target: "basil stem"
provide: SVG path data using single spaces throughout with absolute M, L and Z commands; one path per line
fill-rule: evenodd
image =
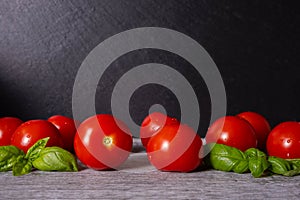
M 69 152 L 59 147 L 47 147 L 42 150 L 38 158 L 34 161 L 33 162 L 33 166 L 37 169 L 44 171 L 78 171 L 76 158 Z

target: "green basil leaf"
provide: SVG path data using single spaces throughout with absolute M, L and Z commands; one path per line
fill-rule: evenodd
M 265 153 L 259 150 L 254 148 L 250 148 L 244 152 L 247 157 L 248 157 L 249 161 L 248 166 L 249 164 L 249 169 L 252 175 L 257 178 L 257 177 L 261 177 L 265 171 L 266 170 L 267 170 L 269 166 L 269 162 L 267 161 L 267 157 Z
M 264 172 L 268 169 L 269 165 L 269 164 L 266 158 L 259 157 L 255 159 L 253 158 L 249 159 L 249 169 L 251 173 L 255 178 L 260 177 L 262 176 Z
M 287 160 L 292 166 L 292 168 L 296 168 L 300 167 L 300 159 L 287 159 Z
M 22 155 L 17 158 L 17 161 L 13 167 L 13 175 L 16 176 L 24 175 L 30 173 L 32 169 L 32 164 L 29 160 L 24 157 L 24 155 Z
M 299 175 L 300 173 L 300 159 L 284 159 L 276 157 L 271 156 L 268 160 L 271 165 L 269 169 L 271 171 L 276 174 L 279 174 L 285 176 L 292 176 Z
M 292 170 L 286 172 L 281 175 L 288 176 L 295 176 L 300 174 L 300 167 L 296 168 Z
M 282 175 L 287 172 L 291 170 L 292 170 L 291 164 L 287 160 L 280 158 L 272 156 L 271 155 L 268 159 L 268 161 L 270 164 L 269 170 L 274 173 L 276 174 L 280 174 Z
M 289 163 L 291 167 L 291 170 L 284 173 L 281 175 L 288 176 L 292 176 L 299 175 L 300 173 L 300 159 L 287 159 L 287 160 Z
M 37 169 L 44 171 L 78 171 L 77 163 L 76 159 L 73 154 L 59 147 L 45 147 L 41 152 L 39 156 L 36 160 L 33 161 L 33 166 Z
M 29 148 L 25 157 L 25 159 L 27 159 L 31 162 L 32 162 L 39 157 L 39 155 L 42 149 L 44 149 L 49 139 L 49 137 L 45 138 L 44 138 L 37 141 L 34 145 Z
M 231 147 L 221 144 L 215 144 L 210 153 L 210 162 L 213 168 L 218 170 L 225 171 L 233 171 L 237 173 L 243 173 L 247 171 L 248 171 L 248 160 L 244 153 L 238 149 L 233 147 Z
M 265 153 L 255 148 L 250 148 L 248 149 L 244 152 L 247 157 L 250 158 L 264 157 L 265 158 L 267 157 Z
M 8 171 L 11 170 L 14 165 L 17 161 L 18 156 L 23 155 L 24 155 L 24 152 L 16 147 L 11 145 L 7 146 L 0 146 L 0 172 Z

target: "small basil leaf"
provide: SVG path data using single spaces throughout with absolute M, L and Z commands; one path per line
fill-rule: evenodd
M 254 148 L 251 148 L 247 150 L 246 149 L 245 154 L 249 160 L 249 169 L 252 175 L 257 178 L 257 177 L 261 177 L 265 171 L 269 166 L 269 162 L 267 161 L 267 157 L 265 153 L 259 150 Z
M 32 163 L 22 155 L 17 158 L 17 161 L 13 167 L 13 175 L 16 176 L 24 175 L 30 173 L 32 169 Z
M 287 161 L 291 164 L 292 168 L 299 168 L 300 166 L 300 159 L 287 159 Z
M 268 160 L 267 162 L 266 158 L 259 157 L 257 158 L 250 158 L 249 161 L 249 169 L 251 173 L 255 178 L 260 177 L 262 176 L 266 169 L 267 170 L 269 166 Z
M 292 170 L 286 172 L 281 175 L 288 176 L 292 176 L 299 175 L 300 173 L 300 167 L 299 167 L 297 168 L 296 168 Z
M 250 158 L 264 157 L 265 158 L 267 157 L 265 153 L 255 148 L 250 148 L 248 149 L 244 152 L 247 157 Z
M 284 173 L 281 175 L 288 176 L 292 176 L 299 175 L 300 173 L 300 159 L 287 159 L 287 160 L 289 163 L 291 167 L 291 170 Z
M 24 152 L 16 147 L 11 145 L 7 146 L 0 146 L 0 172 L 8 171 L 12 169 L 13 165 L 17 162 L 17 157 L 21 155 L 24 155 Z
M 271 155 L 268 159 L 268 161 L 270 164 L 269 170 L 272 172 L 276 174 L 280 174 L 282 175 L 288 171 L 292 170 L 290 163 L 286 160 L 284 159 L 272 156 Z
M 248 169 L 248 160 L 244 153 L 238 149 L 224 145 L 220 144 L 215 144 L 210 153 L 210 162 L 213 168 L 218 170 L 225 171 L 233 171 L 237 173 L 243 173 L 247 171 Z
M 71 153 L 59 147 L 45 147 L 41 152 L 39 156 L 36 160 L 33 161 L 33 166 L 37 169 L 44 171 L 78 171 L 76 159 Z
M 29 148 L 25 157 L 25 159 L 27 159 L 31 162 L 32 162 L 39 157 L 39 155 L 42 149 L 44 149 L 49 139 L 49 137 L 45 138 L 44 138 L 37 141 L 34 145 Z

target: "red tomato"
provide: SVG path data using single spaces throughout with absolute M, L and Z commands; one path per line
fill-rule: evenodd
M 238 117 L 232 116 L 225 116 L 215 121 L 209 128 L 206 135 L 206 142 L 209 143 L 217 143 L 222 144 L 240 149 L 241 151 L 245 151 L 249 148 L 256 148 L 257 146 L 257 141 L 254 129 L 252 127 L 248 122 Z
M 73 143 L 74 145 L 74 139 L 76 131 L 75 121 L 72 119 L 64 116 L 58 115 L 56 115 L 51 117 L 47 120 L 50 122 L 54 125 L 56 126 L 60 133 L 61 134 L 65 149 L 71 152 L 75 151 L 74 150 Z
M 17 127 L 23 123 L 22 120 L 19 119 L 14 117 L 2 117 L 4 118 L 0 118 L 0 146 L 3 146 L 10 145 L 11 139 L 12 134 L 13 134 Z
M 142 143 L 144 147 L 147 147 L 148 142 L 151 137 L 156 134 L 166 125 L 179 124 L 178 120 L 177 119 L 168 117 L 168 116 L 158 112 L 155 112 L 150 114 L 143 120 L 140 131 L 140 136 Z
M 176 125 L 167 125 L 162 128 L 160 132 L 150 138 L 147 148 L 147 155 L 150 162 L 158 169 L 164 171 L 169 171 L 188 172 L 192 171 L 197 168 L 200 164 L 202 160 L 202 155 L 200 150 L 202 146 L 202 142 L 201 137 L 197 135 L 193 129 L 186 125 L 174 124 Z
M 123 163 L 128 157 L 131 151 L 133 142 L 131 133 L 126 125 L 122 122 L 111 115 L 105 114 L 98 114 L 100 115 L 93 116 L 87 119 L 81 123 L 77 130 L 74 141 L 74 149 L 77 156 L 80 161 L 88 167 L 92 168 L 96 170 L 114 169 Z
M 276 126 L 270 133 L 267 139 L 267 143 L 266 145 L 269 156 L 274 156 L 279 157 L 285 159 L 291 159 L 300 158 L 300 123 L 296 122 L 283 122 Z
M 25 122 L 18 127 L 13 134 L 11 138 L 11 144 L 19 148 L 25 152 L 26 153 L 29 148 L 39 140 L 48 137 L 50 137 L 49 142 L 48 140 L 47 146 L 56 146 L 63 147 L 62 139 L 58 129 L 51 123 L 45 120 L 32 120 Z
M 259 149 L 264 150 L 265 150 L 266 142 L 269 132 L 270 134 L 271 129 L 269 124 L 267 120 L 261 115 L 257 113 L 253 112 L 244 112 L 237 115 L 237 116 L 249 122 L 254 129 L 256 134 L 257 142 L 258 142 L 257 145 Z

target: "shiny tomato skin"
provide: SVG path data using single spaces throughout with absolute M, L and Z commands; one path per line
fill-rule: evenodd
M 23 123 L 16 129 L 11 138 L 11 145 L 13 145 L 19 148 L 25 152 L 26 153 L 29 148 L 39 140 L 48 137 L 50 137 L 47 144 L 48 147 L 52 146 L 56 146 L 63 147 L 63 144 L 61 136 L 58 129 L 51 123 L 46 120 L 31 120 Z
M 115 169 L 119 166 L 124 162 L 125 162 L 131 152 L 133 140 L 132 141 L 132 136 L 127 126 L 121 121 L 108 114 L 98 114 L 87 119 L 81 123 L 77 130 L 74 141 L 74 149 L 76 154 L 78 158 L 82 163 L 88 167 L 96 170 L 100 170 Z
M 289 122 L 285 122 L 281 123 L 275 127 L 273 128 L 268 137 L 266 146 L 267 148 L 267 152 L 269 156 L 274 156 L 279 157 L 285 159 L 299 159 L 300 157 L 300 123 L 291 121 Z
M 17 128 L 19 126 L 24 122 L 18 118 L 12 117 L 2 117 L 4 118 L 0 118 L 0 146 L 5 146 L 10 145 L 11 141 L 11 137 L 14 132 Z
M 266 119 L 266 118 L 259 114 L 255 112 L 253 112 L 247 111 L 249 112 L 244 112 L 237 115 L 239 117 L 249 122 L 253 128 L 255 132 L 257 140 L 257 147 L 261 150 L 265 150 L 267 137 L 271 130 L 270 124 L 269 123 Z
M 149 141 L 151 137 L 157 133 L 166 125 L 179 124 L 179 122 L 177 119 L 173 118 L 170 117 L 162 113 L 156 112 L 152 112 L 154 113 L 149 114 L 143 121 L 141 125 L 140 131 L 140 135 L 141 141 L 144 147 L 146 148 Z
M 158 169 L 164 171 L 189 172 L 194 170 L 201 164 L 202 160 L 202 141 L 200 137 L 193 129 L 186 125 L 180 124 L 176 124 L 174 125 L 167 125 L 162 128 L 157 134 L 150 138 L 147 148 L 147 155 L 150 163 Z
M 241 151 L 245 151 L 249 148 L 256 148 L 257 146 L 257 141 L 254 129 L 253 128 L 247 121 L 235 116 L 224 116 L 226 117 L 222 117 L 217 120 L 210 126 L 208 130 L 205 138 L 207 143 L 217 143 L 222 144 L 240 149 Z
M 74 152 L 74 146 L 73 148 L 75 133 L 76 135 L 76 128 L 75 121 L 72 119 L 71 118 L 59 115 L 55 115 L 51 117 L 47 120 L 50 122 L 59 130 L 60 134 L 61 134 L 65 149 L 71 152 Z

